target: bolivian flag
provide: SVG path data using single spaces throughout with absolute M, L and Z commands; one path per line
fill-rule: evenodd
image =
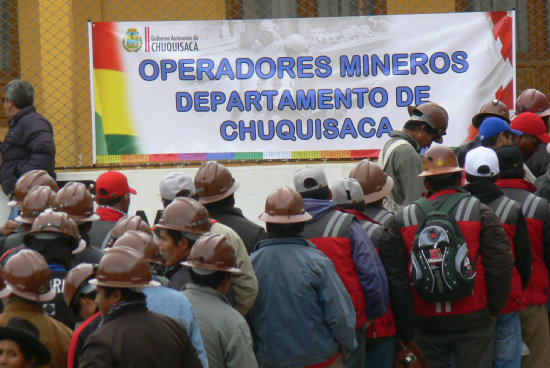
M 117 32 L 116 24 L 107 22 L 92 23 L 93 70 L 94 88 L 95 118 L 96 155 L 127 155 L 139 153 L 137 133 L 132 119 L 128 95 L 128 85 L 122 59 L 123 46 L 121 42 L 124 36 Z

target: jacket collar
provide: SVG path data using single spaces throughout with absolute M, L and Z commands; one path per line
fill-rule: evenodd
M 210 287 L 200 285 L 190 282 L 185 285 L 183 290 L 194 290 L 214 297 L 221 300 L 225 303 L 229 305 L 230 305 L 228 301 L 224 295 L 218 291 Z
M 290 238 L 275 238 L 267 239 L 260 241 L 257 245 L 256 250 L 257 252 L 260 248 L 274 245 L 287 244 L 301 245 L 315 248 L 315 245 L 314 245 L 306 239 L 298 237 L 294 237 Z
M 234 207 L 235 206 L 230 204 L 216 203 L 206 204 L 205 206 L 212 217 L 216 216 L 214 214 L 226 213 L 238 216 L 244 218 L 245 218 L 243 214 L 241 209 Z
M 497 180 L 496 185 L 500 188 L 514 188 L 526 190 L 532 193 L 536 192 L 538 188 L 531 183 L 523 179 L 515 178 L 517 179 L 501 179 Z
M 37 313 L 41 314 L 45 314 L 43 307 L 38 303 L 33 301 L 29 301 L 18 297 L 11 297 L 6 303 L 5 307 L 4 312 L 10 312 L 25 311 Z
M 419 144 L 413 137 L 402 131 L 392 131 L 391 136 L 393 138 L 400 138 L 404 139 L 413 146 L 413 147 L 417 152 L 421 152 L 421 148 Z
M 123 301 L 113 306 L 107 313 L 104 317 L 100 325 L 102 325 L 119 317 L 126 315 L 140 312 L 147 311 L 146 302 L 145 300 L 141 301 L 137 301 L 129 302 Z
M 469 183 L 463 187 L 482 202 L 482 203 L 487 204 L 500 197 L 505 194 L 503 193 L 494 182 L 488 181 L 481 181 Z
M 25 115 L 31 112 L 37 111 L 33 105 L 29 105 L 20 110 L 19 112 L 15 114 L 9 122 L 9 126 L 12 127 Z

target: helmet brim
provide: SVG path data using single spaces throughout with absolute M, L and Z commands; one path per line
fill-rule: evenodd
M 423 177 L 440 175 L 445 174 L 459 172 L 461 172 L 465 169 L 458 167 L 451 168 L 447 167 L 443 167 L 445 168 L 434 168 L 424 171 L 416 176 L 421 177 Z
M 87 245 L 85 240 L 81 238 L 78 244 L 77 248 L 75 248 L 72 252 L 73 255 L 80 253 L 85 249 Z
M 228 197 L 234 193 L 240 187 L 240 183 L 236 180 L 235 180 L 232 185 L 226 192 L 212 196 L 202 197 L 199 195 L 199 202 L 204 205 L 204 204 L 208 204 L 216 202 Z M 199 189 L 198 191 L 197 189 L 197 193 L 199 193 Z
M 214 271 L 220 271 L 227 272 L 235 274 L 241 273 L 243 272 L 239 269 L 235 267 L 219 267 L 212 265 L 201 263 L 194 262 L 190 261 L 185 261 L 180 263 L 181 265 L 192 268 L 197 269 L 201 269 Z
M 305 222 L 310 220 L 313 218 L 309 213 L 305 212 L 304 214 L 296 215 L 283 216 L 279 215 L 270 215 L 264 211 L 259 217 L 259 219 L 265 222 L 272 223 L 287 224 Z
M 18 201 L 12 200 L 8 202 L 7 205 L 11 207 L 19 206 L 23 203 Z
M 55 298 L 56 294 L 55 290 L 51 288 L 50 289 L 47 293 L 37 295 L 36 293 L 28 292 L 19 290 L 11 285 L 7 285 L 11 287 L 11 293 L 20 297 L 24 299 L 29 300 L 41 302 L 46 302 L 51 301 Z
M 161 286 L 161 283 L 155 280 L 150 280 L 152 281 L 142 283 L 138 283 L 110 281 L 101 281 L 96 278 L 87 281 L 93 285 L 105 287 L 126 288 L 141 288 L 154 287 Z
M 389 176 L 387 176 L 386 182 L 383 187 L 379 191 L 371 193 L 364 195 L 364 200 L 365 204 L 373 203 L 382 199 L 389 193 L 390 193 L 394 186 L 394 182 L 392 178 Z

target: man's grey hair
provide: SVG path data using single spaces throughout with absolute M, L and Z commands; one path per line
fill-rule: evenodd
M 9 82 L 6 86 L 5 91 L 5 98 L 8 100 L 13 102 L 16 108 L 20 109 L 34 104 L 34 89 L 32 85 L 28 82 L 20 79 L 14 79 Z

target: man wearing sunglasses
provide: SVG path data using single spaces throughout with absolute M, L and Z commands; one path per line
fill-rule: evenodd
M 0 154 L 2 161 L 0 165 L 0 183 L 5 194 L 9 196 L 13 194 L 15 183 L 20 176 L 26 172 L 35 169 L 44 169 L 51 177 L 56 178 L 54 170 L 55 164 L 55 145 L 52 126 L 49 121 L 36 111 L 34 105 L 34 89 L 30 83 L 19 79 L 15 79 L 9 82 L 6 86 L 2 99 L 3 108 L 9 119 L 9 129 L 0 146 Z

